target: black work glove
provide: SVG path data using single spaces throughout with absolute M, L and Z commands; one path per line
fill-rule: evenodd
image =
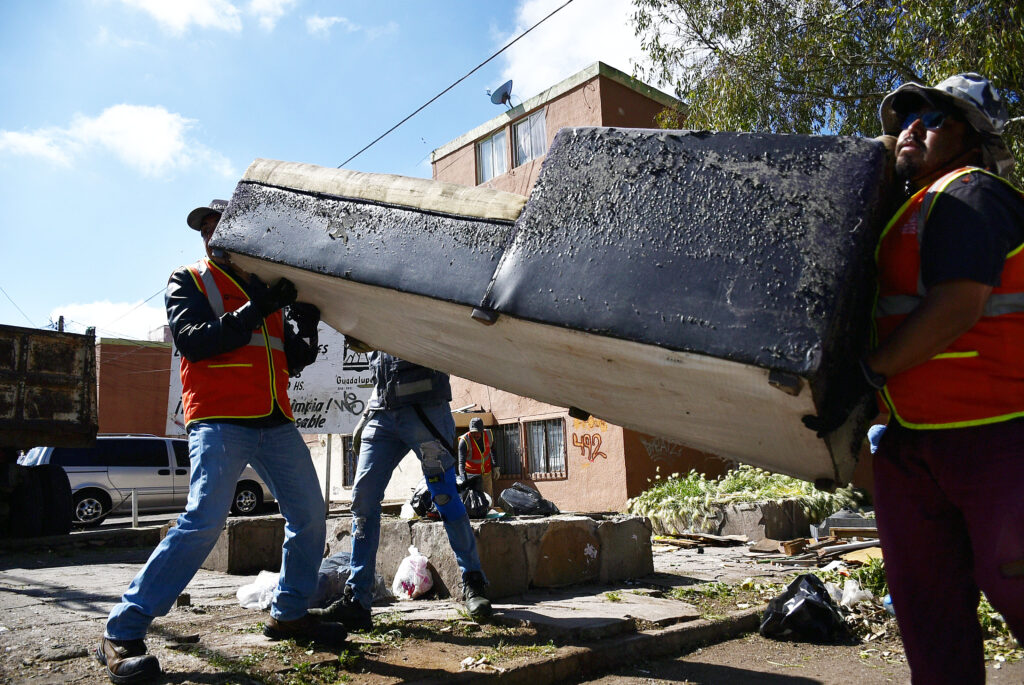
M 250 299 L 264 318 L 269 315 L 295 302 L 297 295 L 297 291 L 293 283 L 285 278 L 281 278 L 269 287 L 254 274 L 249 280 L 248 287 Z
M 296 302 L 289 307 L 289 317 L 297 324 L 297 331 L 299 336 L 309 338 L 317 333 L 317 327 L 321 317 L 320 309 L 311 303 Z
M 882 388 L 885 383 L 885 377 L 872 371 L 863 359 L 845 367 L 831 381 L 818 416 L 808 415 L 802 417 L 803 424 L 815 432 L 819 438 L 823 438 L 837 429 L 846 421 L 865 395 Z

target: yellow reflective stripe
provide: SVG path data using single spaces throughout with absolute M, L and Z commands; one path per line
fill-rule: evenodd
M 943 423 L 915 423 L 908 421 L 900 415 L 886 392 L 886 402 L 890 409 L 891 414 L 902 426 L 913 429 L 922 430 L 934 430 L 971 427 L 986 425 L 1002 422 L 1022 417 L 1024 417 L 1024 411 L 1019 411 L 992 417 L 966 421 Z
M 979 356 L 978 351 L 974 350 L 975 351 L 951 352 L 946 352 L 938 354 L 931 358 L 934 360 L 945 359 L 973 358 Z
M 255 419 L 264 418 L 270 416 L 274 413 L 274 403 L 272 403 L 270 411 L 264 414 L 252 415 L 212 415 L 203 417 L 199 417 L 189 420 L 187 426 L 192 424 L 198 422 L 222 419 Z M 285 419 L 294 423 L 294 418 L 290 418 L 284 414 L 282 409 L 282 414 Z
M 223 364 L 210 364 L 208 368 L 216 368 L 239 367 L 251 367 L 254 365 L 250 363 L 227 363 Z

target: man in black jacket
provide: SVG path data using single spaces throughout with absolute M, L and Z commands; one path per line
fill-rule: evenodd
M 292 638 L 313 639 L 336 647 L 346 639 L 344 626 L 308 615 L 309 598 L 315 590 L 325 542 L 324 504 L 309 452 L 294 423 L 287 391 L 288 378 L 316 359 L 319 312 L 313 305 L 296 304 L 296 287 L 284 278 L 269 286 L 232 266 L 226 258 L 210 248 L 209 241 L 227 203 L 216 200 L 208 207 L 198 208 L 188 215 L 188 225 L 202 234 L 208 257 L 171 274 L 165 298 L 170 329 L 182 359 L 183 402 L 191 463 L 191 481 L 187 507 L 111 612 L 96 655 L 114 683 L 133 683 L 149 679 L 161 673 L 156 657 L 146 653 L 144 637 L 153 618 L 166 613 L 214 546 L 222 530 L 242 470 L 250 463 L 276 497 L 286 524 L 281 573 L 263 634 L 273 639 Z

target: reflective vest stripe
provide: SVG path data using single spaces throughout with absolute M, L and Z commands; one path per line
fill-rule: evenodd
M 470 431 L 464 434 L 461 439 L 466 440 L 469 447 L 465 467 L 467 473 L 477 474 L 490 472 L 490 455 L 493 442 L 491 434 L 489 430 L 483 431 L 483 447 L 481 447 Z
M 988 298 L 985 304 L 982 316 L 999 316 L 1004 314 L 1024 312 L 1024 293 L 994 293 Z M 876 317 L 899 315 L 907 315 L 917 307 L 924 298 L 913 295 L 892 295 L 878 298 L 876 309 Z
M 999 285 L 992 289 L 980 319 L 945 350 L 926 361 L 889 378 L 881 394 L 894 418 L 904 426 L 915 429 L 945 429 L 989 424 L 1024 416 L 1024 367 L 1018 351 L 1024 347 L 1024 252 L 1020 246 L 1006 256 Z M 921 282 L 920 248 L 926 222 L 941 192 L 966 174 L 988 173 L 976 168 L 963 168 L 947 174 L 928 187 L 919 191 L 902 206 L 882 233 L 875 253 L 879 268 L 879 282 L 874 314 L 876 340 L 884 341 L 922 301 L 925 291 Z
M 284 347 L 284 322 L 282 313 L 278 311 L 266 317 L 244 346 L 206 360 L 191 362 L 183 358 L 181 370 L 186 425 L 194 421 L 230 418 L 259 418 L 273 414 L 276 405 L 287 418 L 293 418 L 287 395 L 287 359 Z M 237 309 L 249 301 L 244 288 L 226 272 L 206 259 L 188 268 L 194 280 L 218 316 Z

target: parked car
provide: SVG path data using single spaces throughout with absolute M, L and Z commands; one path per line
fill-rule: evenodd
M 190 480 L 190 463 L 187 440 L 145 435 L 99 435 L 94 447 L 35 447 L 19 458 L 18 463 L 26 465 L 55 464 L 62 466 L 70 481 L 74 507 L 73 522 L 85 526 L 97 526 L 112 512 L 131 512 L 131 491 L 136 490 L 139 512 L 184 510 L 188 496 Z M 274 501 L 270 491 L 250 465 L 240 475 L 230 512 L 236 515 L 252 515 L 258 513 L 265 502 Z

